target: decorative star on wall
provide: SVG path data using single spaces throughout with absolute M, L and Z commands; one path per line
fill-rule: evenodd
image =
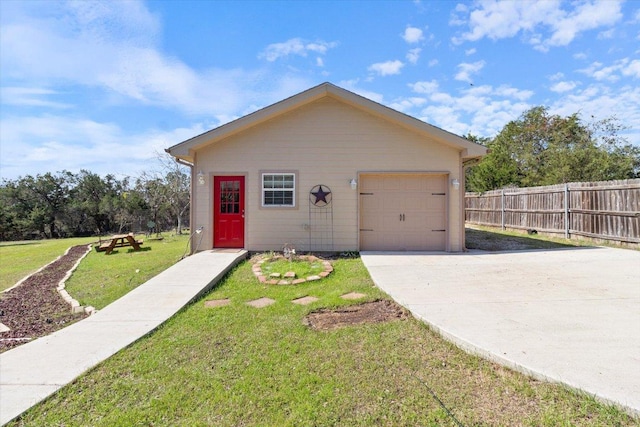
M 325 186 L 321 185 L 316 185 L 318 186 L 313 187 L 310 193 L 310 200 L 313 205 L 321 207 L 327 205 L 331 203 L 331 192 L 329 188 Z

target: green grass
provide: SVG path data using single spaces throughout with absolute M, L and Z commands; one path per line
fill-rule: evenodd
M 173 236 L 165 235 L 162 240 L 146 239 L 140 251 L 134 251 L 129 248 L 118 248 L 108 255 L 104 252 L 91 251 L 78 267 L 66 284 L 66 289 L 73 298 L 79 301 L 80 305 L 90 305 L 96 308 L 101 309 L 180 260 L 185 251 L 188 239 L 188 235 Z
M 187 307 L 154 332 L 120 352 L 24 414 L 13 426 L 111 426 L 115 425 L 172 426 L 455 426 L 455 422 L 433 397 L 432 392 L 463 425 L 586 426 L 624 426 L 640 424 L 618 410 L 560 386 L 534 380 L 466 353 L 440 338 L 422 323 L 412 318 L 377 324 L 356 325 L 325 332 L 311 330 L 302 324 L 303 317 L 314 309 L 352 304 L 339 296 L 352 290 L 366 294 L 365 300 L 388 298 L 372 283 L 360 259 L 341 259 L 333 262 L 335 271 L 326 279 L 297 286 L 267 286 L 259 284 L 248 261 L 233 270 L 218 286 L 201 300 Z M 260 310 L 249 306 L 245 302 L 264 296 L 277 300 L 275 304 Z M 203 300 L 230 298 L 231 305 L 217 308 L 205 308 Z M 317 296 L 319 300 L 309 306 L 294 305 L 290 300 L 306 295 Z
M 98 239 L 95 237 L 83 238 L 59 239 L 16 242 L 0 242 L 0 291 L 8 289 L 20 280 L 62 255 L 69 247 L 84 244 L 88 244 Z
M 324 267 L 321 261 L 315 261 L 311 262 L 297 257 L 292 261 L 282 258 L 275 258 L 269 255 L 266 255 L 267 260 L 261 265 L 262 272 L 266 277 L 273 273 L 278 273 L 282 276 L 287 272 L 293 271 L 298 278 L 304 278 L 312 275 L 316 275 L 324 270 Z

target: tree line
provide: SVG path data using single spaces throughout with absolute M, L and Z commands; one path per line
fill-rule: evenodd
M 469 134 L 466 138 L 486 146 L 490 152 L 478 164 L 467 169 L 466 175 L 467 191 L 480 192 L 509 187 L 528 187 L 558 184 L 570 182 L 601 181 L 640 178 L 640 147 L 630 144 L 621 134 L 626 128 L 614 117 L 586 122 L 576 113 L 566 117 L 550 114 L 547 107 L 539 106 L 525 111 L 519 118 L 508 123 L 504 127 L 494 138 L 480 138 Z
M 140 232 L 153 233 L 173 229 L 179 234 L 189 217 L 189 193 L 190 181 L 187 168 L 167 156 L 159 158 L 158 171 L 146 171 L 135 177 L 126 177 L 119 179 L 112 175 L 101 176 L 86 170 L 75 173 L 67 171 L 22 176 L 14 180 L 3 180 L 0 186 L 0 240 L 14 240 L 102 235 L 127 232 Z

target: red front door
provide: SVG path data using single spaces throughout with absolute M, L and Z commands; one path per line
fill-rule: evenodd
M 214 176 L 214 232 L 213 241 L 216 248 L 244 248 L 244 176 Z

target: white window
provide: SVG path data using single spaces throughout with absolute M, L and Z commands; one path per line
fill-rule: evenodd
M 295 207 L 295 173 L 262 173 L 262 207 Z

